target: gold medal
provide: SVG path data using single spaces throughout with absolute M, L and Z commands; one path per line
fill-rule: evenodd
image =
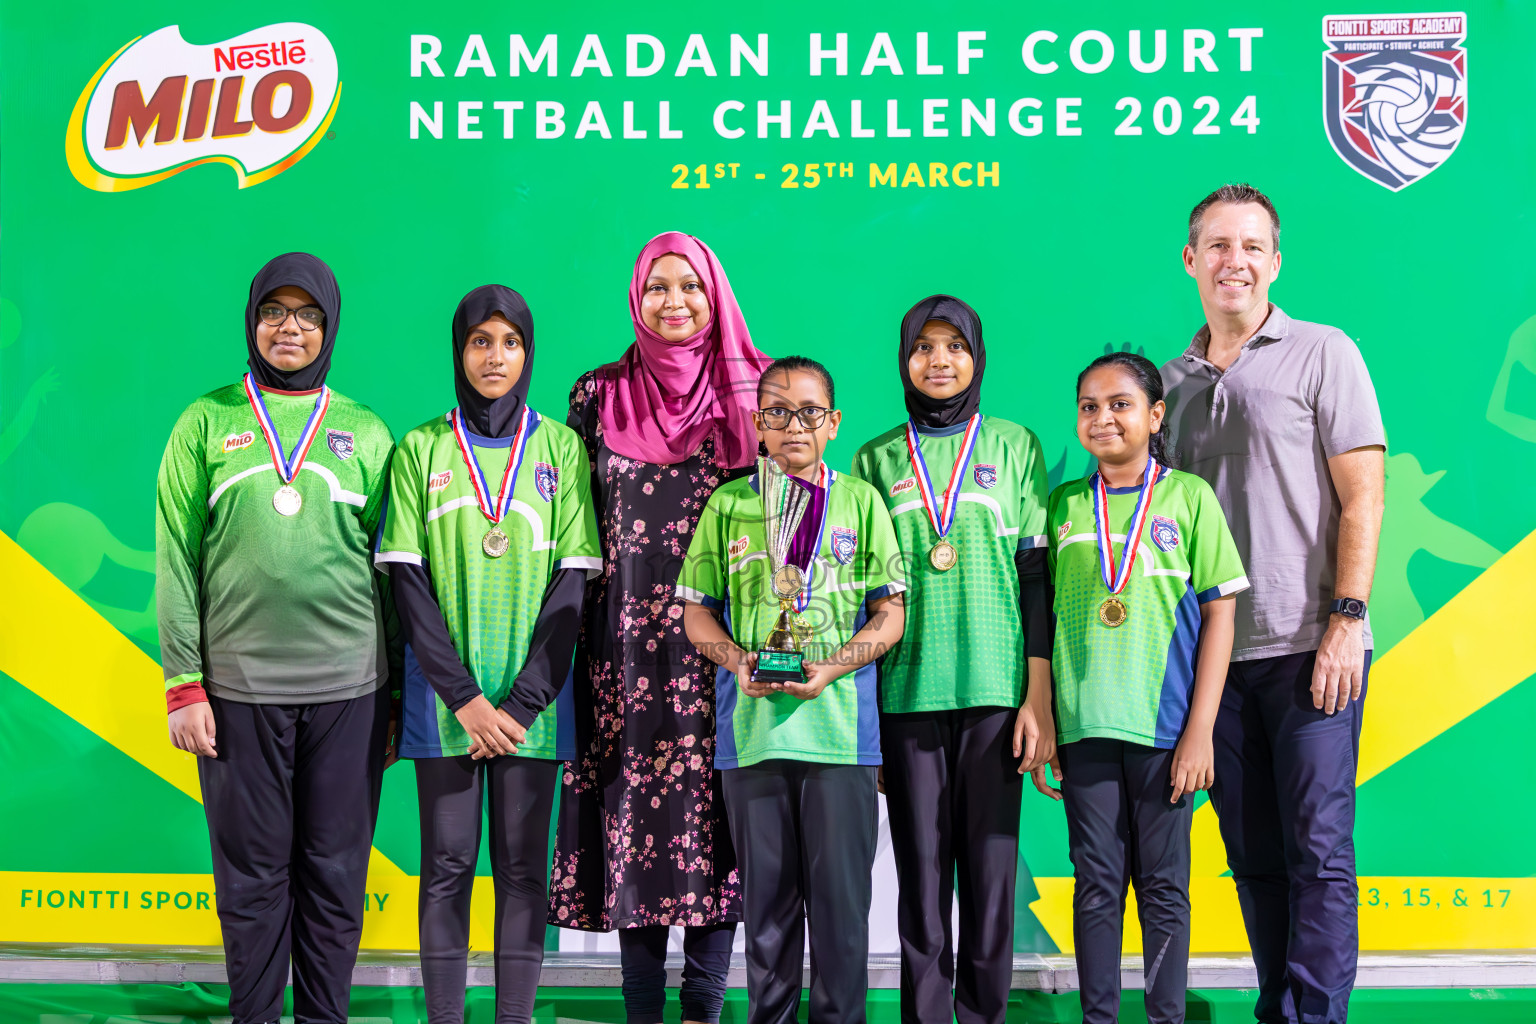
M 775 595 L 779 598 L 785 600 L 794 598 L 801 592 L 805 585 L 805 577 L 803 571 L 797 566 L 793 564 L 785 564 L 773 572 L 771 580 L 771 586 Z
M 1107 627 L 1114 628 L 1124 624 L 1128 617 L 1128 608 L 1119 598 L 1112 596 L 1105 599 L 1100 606 L 1098 614 L 1101 621 Z
M 958 549 L 946 539 L 940 539 L 930 551 L 930 563 L 935 570 L 945 572 L 954 567 L 958 562 Z
M 272 499 L 274 507 L 278 513 L 286 517 L 294 516 L 299 512 L 302 506 L 302 498 L 299 491 L 291 486 L 285 484 L 276 491 Z
M 482 548 L 487 557 L 498 558 L 502 556 L 509 550 L 510 542 L 508 536 L 496 525 L 483 536 Z

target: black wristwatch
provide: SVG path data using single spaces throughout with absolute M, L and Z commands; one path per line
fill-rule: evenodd
M 1330 604 L 1330 612 L 1344 615 L 1357 620 L 1363 620 L 1366 615 L 1367 604 L 1363 600 L 1352 598 L 1337 598 Z

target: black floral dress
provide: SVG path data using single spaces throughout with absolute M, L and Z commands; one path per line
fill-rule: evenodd
M 577 759 L 564 770 L 550 894 L 550 923 L 592 931 L 651 925 L 701 925 L 740 920 L 740 887 L 713 759 L 715 730 L 714 666 L 687 641 L 674 585 L 701 511 L 717 486 L 751 469 L 732 471 L 718 464 L 711 437 L 687 460 L 670 466 L 624 458 L 604 445 L 598 409 L 599 370 L 581 376 L 571 390 L 569 423 L 585 441 L 594 471 L 592 492 L 603 542 L 604 572 L 588 584 L 582 636 L 575 657 L 573 676 Z

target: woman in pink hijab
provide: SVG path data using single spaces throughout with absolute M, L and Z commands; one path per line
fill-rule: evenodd
M 664 1005 L 667 926 L 684 925 L 683 1020 L 715 1024 L 722 1005 L 731 944 L 740 914 L 740 891 L 718 783 L 714 775 L 714 667 L 688 643 L 673 586 L 699 516 L 715 487 L 751 470 L 758 448 L 752 417 L 758 378 L 771 360 L 754 346 L 724 270 L 703 241 L 669 231 L 647 242 L 636 262 L 629 295 L 635 338 L 621 359 L 580 376 L 571 391 L 568 422 L 587 444 L 594 475 L 592 492 L 603 539 L 605 569 L 589 586 L 573 677 L 577 758 L 565 771 L 551 890 L 551 923 L 565 927 L 620 933 L 627 1018 L 633 1024 L 660 1023 Z

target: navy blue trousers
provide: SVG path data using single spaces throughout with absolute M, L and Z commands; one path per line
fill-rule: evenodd
M 1074 868 L 1073 931 L 1083 1024 L 1114 1024 L 1119 1020 L 1124 906 L 1129 882 L 1135 885 L 1144 956 L 1144 1006 L 1149 1024 L 1182 1024 L 1186 1019 L 1187 968 L 1190 939 L 1190 833 L 1194 798 L 1189 794 L 1172 803 L 1171 767 L 1174 751 L 1103 738 L 1090 738 L 1062 745 L 1059 749 L 1070 855 Z
M 736 926 L 735 921 L 710 925 L 683 927 L 684 963 L 679 994 L 682 1020 L 718 1024 L 722 1011 Z M 618 930 L 621 955 L 622 989 L 626 1006 L 626 1024 L 657 1024 L 662 1021 L 666 1002 L 666 954 L 670 928 L 664 924 L 623 928 Z
M 1356 975 L 1359 942 L 1354 828 L 1357 767 L 1364 695 L 1329 716 L 1314 707 L 1310 690 L 1316 651 L 1231 664 L 1214 733 L 1215 779 L 1212 795 L 1258 973 L 1259 993 L 1254 1015 L 1262 1024 L 1344 1024 Z M 1365 672 L 1368 679 L 1371 651 L 1366 651 Z
M 732 840 L 741 872 L 749 1007 L 746 1024 L 795 1024 L 801 996 L 806 934 L 810 943 L 809 1024 L 865 1024 L 868 977 L 868 920 L 872 897 L 872 872 L 878 833 L 876 767 L 775 759 L 720 771 Z

